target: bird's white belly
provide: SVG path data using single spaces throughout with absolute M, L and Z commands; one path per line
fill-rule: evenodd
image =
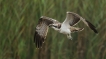
M 62 29 L 61 28 L 60 33 L 66 34 L 70 34 L 71 33 L 70 29 Z

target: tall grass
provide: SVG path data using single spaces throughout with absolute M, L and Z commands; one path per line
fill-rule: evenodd
M 106 59 L 106 10 L 106 0 L 55 0 L 57 1 L 51 0 L 11 0 L 0 0 L 0 59 Z M 85 29 L 85 30 L 81 32 L 75 33 L 72 34 L 73 38 L 73 40 L 68 40 L 65 35 L 58 33 L 52 29 L 50 29 L 50 30 L 43 46 L 42 49 L 36 49 L 33 39 L 34 35 L 35 28 L 39 19 L 42 15 L 50 17 L 56 19 L 61 22 L 63 22 L 66 16 L 66 12 L 69 11 L 77 13 L 81 15 L 81 16 L 89 21 L 95 25 L 98 31 L 98 34 L 96 34 L 81 22 L 77 26 L 86 28 Z

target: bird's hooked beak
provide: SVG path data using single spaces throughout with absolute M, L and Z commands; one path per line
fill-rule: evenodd
M 49 27 L 53 27 L 53 24 L 50 24 Z
M 49 27 L 60 29 L 61 25 L 62 24 L 50 24 Z
M 58 24 L 50 24 L 49 27 L 53 27 L 58 28 Z

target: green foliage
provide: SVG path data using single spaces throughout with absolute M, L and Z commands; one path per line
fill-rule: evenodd
M 106 59 L 106 16 L 106 0 L 0 0 L 0 59 Z M 69 11 L 77 13 L 81 15 L 81 16 L 89 21 L 95 25 L 99 33 L 97 34 L 96 34 L 81 22 L 80 23 L 80 24 L 76 26 L 83 27 L 86 29 L 83 31 L 78 33 L 74 33 L 72 34 L 73 38 L 73 40 L 69 40 L 62 34 L 58 33 L 52 29 L 50 29 L 50 30 L 43 46 L 41 49 L 36 49 L 33 40 L 35 28 L 39 19 L 42 15 L 45 16 L 47 16 L 56 19 L 61 22 L 63 22 L 66 16 L 66 12 Z

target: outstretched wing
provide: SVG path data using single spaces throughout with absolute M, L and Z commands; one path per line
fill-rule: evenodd
M 39 20 L 38 24 L 37 24 L 34 36 L 34 41 L 36 45 L 37 48 L 40 48 L 44 42 L 44 41 L 46 38 L 48 31 L 49 28 L 47 27 L 51 24 L 57 23 L 59 22 L 53 19 L 48 17 L 42 16 Z
M 94 25 L 93 25 L 88 21 L 83 18 L 77 14 L 73 12 L 67 12 L 67 15 L 65 21 L 63 23 L 64 25 L 68 25 L 73 26 L 77 24 L 81 19 L 84 23 L 85 24 L 89 27 L 96 33 L 98 33 L 97 30 L 96 30 Z
M 64 22 L 63 23 L 63 24 L 73 26 L 77 24 L 80 20 L 80 16 L 72 12 L 67 12 L 66 18 Z

